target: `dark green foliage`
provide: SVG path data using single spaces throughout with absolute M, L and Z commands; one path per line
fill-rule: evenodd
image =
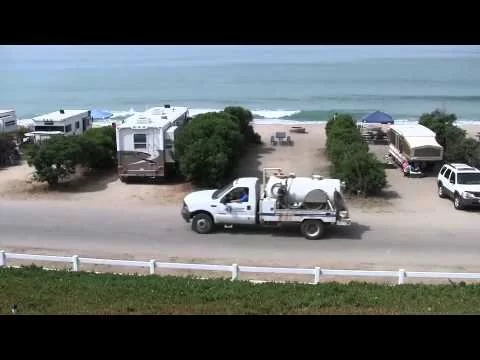
M 424 126 L 436 133 L 436 139 L 439 144 L 444 147 L 447 145 L 447 140 L 448 134 L 454 127 L 455 129 L 454 123 L 457 119 L 455 114 L 448 114 L 443 111 L 437 110 L 430 113 L 423 113 L 419 120 L 419 124 Z
M 51 186 L 57 185 L 59 181 L 75 173 L 76 167 L 82 163 L 83 159 L 82 153 L 83 149 L 80 143 L 78 136 L 73 136 L 53 135 L 48 141 L 32 146 L 27 153 L 27 161 L 30 166 L 34 166 L 36 170 L 33 176 L 36 181 L 42 182 L 46 182 Z
M 350 151 L 348 155 L 337 160 L 334 164 L 334 170 L 332 175 L 345 181 L 348 190 L 355 193 L 360 192 L 363 194 L 373 194 L 377 193 L 387 185 L 385 170 L 383 164 L 378 161 L 375 155 L 369 152 L 366 152 L 361 149 L 357 148 L 357 151 Z M 351 149 L 355 148 L 353 145 Z
M 43 271 L 32 266 L 18 269 L 0 268 L 0 314 L 9 314 L 12 303 L 17 303 L 18 314 L 164 314 L 383 314 L 478 314 L 480 307 L 480 285 L 409 285 L 394 286 L 357 282 L 347 284 L 327 283 L 315 285 L 292 283 L 281 284 L 277 283 L 255 284 L 244 281 L 232 281 L 225 279 L 200 280 L 168 276 L 136 276 L 58 271 Z
M 92 128 L 86 131 L 79 139 L 83 150 L 82 153 L 83 157 L 82 164 L 88 168 L 96 170 L 103 169 L 110 169 L 115 167 L 117 163 L 116 152 L 116 130 L 110 126 L 105 126 L 107 127 Z
M 334 119 L 329 120 L 326 126 L 326 131 L 327 137 L 326 146 L 327 154 L 332 163 L 332 176 L 345 181 L 347 191 L 354 193 L 360 192 L 365 195 L 370 195 L 380 192 L 387 184 L 385 170 L 383 165 L 373 154 L 369 153 L 368 145 L 363 138 L 353 118 L 347 114 L 340 114 Z
M 78 136 L 71 136 L 55 135 L 46 141 L 30 146 L 26 152 L 28 165 L 35 166 L 34 179 L 39 182 L 46 182 L 52 186 L 58 184 L 60 180 L 64 179 L 74 174 L 78 166 L 82 166 L 94 170 L 110 169 L 116 166 L 116 133 L 113 127 L 108 126 L 106 127 L 90 129 L 83 134 Z
M 0 166 L 4 166 L 9 164 L 10 162 L 9 158 L 15 155 L 15 144 L 12 137 L 8 135 L 6 135 L 0 134 Z
M 178 157 L 180 166 L 180 170 L 187 179 L 201 186 L 216 186 L 237 165 L 243 150 L 244 138 L 240 132 L 238 122 L 230 115 L 222 112 L 218 113 L 213 112 L 196 116 L 192 120 L 185 128 L 183 128 L 175 142 L 176 153 Z
M 327 137 L 329 136 L 330 129 L 334 128 L 339 129 L 357 129 L 357 126 L 355 121 L 351 115 L 347 114 L 341 114 L 335 117 L 335 121 L 332 117 L 327 123 L 325 128 Z
M 227 114 L 232 115 L 239 126 L 239 129 L 242 134 L 246 133 L 249 125 L 253 119 L 253 114 L 248 110 L 241 107 L 235 107 L 232 106 L 224 108 L 224 112 Z
M 438 109 L 430 113 L 422 114 L 419 120 L 419 124 L 427 127 L 436 133 L 436 139 L 439 144 L 444 147 L 444 161 L 449 162 L 464 162 L 477 167 L 480 165 L 480 155 L 479 142 L 474 139 L 466 138 L 466 131 L 454 125 L 454 123 L 457 119 L 456 114 L 449 114 Z
M 247 109 L 240 107 L 235 107 L 232 106 L 224 108 L 224 112 L 232 116 L 239 126 L 239 130 L 244 137 L 246 144 L 250 143 L 259 144 L 261 143 L 261 139 L 259 134 L 255 132 L 253 128 L 250 124 L 253 119 L 253 114 Z
M 253 119 L 252 113 L 248 110 L 241 107 L 227 107 L 224 111 L 207 113 L 195 116 L 186 127 L 182 129 L 175 142 L 175 149 L 181 173 L 190 181 L 198 185 L 207 187 L 218 186 L 231 172 L 238 164 L 241 157 L 246 151 L 249 144 L 261 144 L 261 136 L 255 132 L 250 124 Z

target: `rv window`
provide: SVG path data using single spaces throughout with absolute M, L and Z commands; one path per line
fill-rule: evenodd
M 70 124 L 68 125 L 66 125 L 65 128 L 65 132 L 67 133 L 72 131 L 72 125 Z
M 37 131 L 57 131 L 64 132 L 64 127 L 62 126 L 35 126 L 34 130 Z
M 79 129 L 80 127 L 80 122 L 78 121 L 76 121 L 75 126 L 76 129 Z
M 444 177 L 447 179 L 449 179 L 451 172 L 451 170 L 449 169 L 445 172 Z
M 147 145 L 146 134 L 134 134 L 134 149 L 146 149 L 147 147 Z

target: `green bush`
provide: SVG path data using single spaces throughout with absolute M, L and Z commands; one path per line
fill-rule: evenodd
M 435 132 L 437 141 L 444 149 L 444 161 L 449 162 L 465 162 L 476 167 L 480 165 L 480 159 L 479 142 L 474 139 L 467 138 L 467 134 L 466 131 L 454 125 L 454 123 L 457 119 L 456 114 L 449 114 L 443 111 L 437 109 L 430 113 L 422 114 L 419 120 L 419 124 L 425 126 Z
M 222 112 L 218 113 L 208 113 L 195 116 L 189 124 L 183 128 L 175 142 L 175 148 L 179 161 L 180 172 L 190 181 L 202 186 L 217 186 L 229 173 L 237 164 L 242 154 L 239 150 L 243 148 L 244 138 L 240 132 L 238 122 L 234 120 L 231 115 Z
M 26 152 L 28 165 L 36 167 L 33 177 L 35 181 L 42 182 L 46 182 L 51 186 L 57 185 L 59 181 L 75 173 L 77 166 L 82 166 L 94 170 L 108 169 L 116 166 L 116 133 L 113 127 L 109 126 L 105 127 L 88 129 L 83 135 L 70 136 L 56 135 L 43 142 L 32 145 Z
M 8 135 L 6 135 L 0 134 L 0 166 L 10 165 L 10 158 L 15 155 L 15 149 L 16 147 L 12 137 Z
M 82 153 L 83 149 L 79 140 L 79 136 L 71 136 L 55 135 L 46 141 L 35 145 L 30 148 L 27 153 L 27 161 L 29 165 L 35 167 L 35 171 L 33 175 L 34 180 L 41 182 L 46 182 L 51 186 L 57 185 L 59 181 L 75 173 L 76 167 L 84 161 Z
M 328 156 L 332 163 L 332 176 L 339 178 L 345 182 L 347 191 L 354 193 L 360 192 L 366 195 L 371 195 L 380 192 L 387 184 L 385 170 L 383 164 L 376 158 L 374 154 L 369 153 L 369 149 L 368 145 L 363 138 L 353 118 L 347 114 L 339 114 L 335 120 L 331 119 L 327 122 L 326 129 L 327 138 L 326 145 L 326 151 Z
M 376 194 L 387 185 L 386 174 L 383 164 L 379 162 L 374 154 L 363 151 L 351 151 L 348 155 L 338 159 L 334 164 L 334 170 L 332 175 L 345 181 L 346 187 L 349 191 L 355 193 L 360 192 L 366 195 L 372 195 Z
M 231 115 L 238 124 L 240 133 L 244 136 L 244 139 L 247 144 L 250 143 L 258 144 L 261 143 L 261 138 L 259 134 L 255 132 L 251 124 L 253 120 L 253 115 L 251 111 L 242 107 L 235 107 L 231 106 L 224 109 L 224 113 Z
M 337 116 L 336 115 L 335 119 L 331 118 L 327 123 L 325 128 L 327 137 L 329 136 L 329 133 L 331 129 L 357 129 L 357 126 L 355 121 L 351 115 L 347 114 L 341 114 Z
M 334 128 L 330 130 L 330 135 L 327 139 L 326 144 L 327 153 L 331 160 L 335 161 L 338 157 L 345 156 L 351 147 L 355 151 L 359 151 L 368 152 L 368 144 L 366 143 L 357 129 L 345 128 Z
M 116 167 L 117 163 L 116 148 L 116 130 L 110 126 L 95 128 L 88 129 L 84 134 L 79 137 L 80 144 L 82 148 L 82 165 L 94 170 L 105 169 L 110 169 Z

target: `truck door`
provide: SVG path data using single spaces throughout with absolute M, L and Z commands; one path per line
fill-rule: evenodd
M 219 206 L 216 219 L 218 223 L 233 224 L 255 224 L 256 220 L 255 212 L 256 210 L 255 203 L 256 201 L 255 190 L 247 187 L 234 187 L 229 193 L 225 194 Z

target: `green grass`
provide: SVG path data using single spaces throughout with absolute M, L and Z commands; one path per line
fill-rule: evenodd
M 45 271 L 35 267 L 26 267 L 18 269 L 0 268 L 0 314 L 8 314 L 13 303 L 18 304 L 18 314 L 433 314 L 437 313 L 460 314 L 480 314 L 480 285 L 411 285 L 393 286 L 356 282 L 347 284 L 329 283 L 314 285 L 292 283 L 288 284 L 254 284 L 242 281 L 233 282 L 219 279 L 205 280 L 167 276 L 126 276 L 110 274 L 76 273 L 64 271 Z

